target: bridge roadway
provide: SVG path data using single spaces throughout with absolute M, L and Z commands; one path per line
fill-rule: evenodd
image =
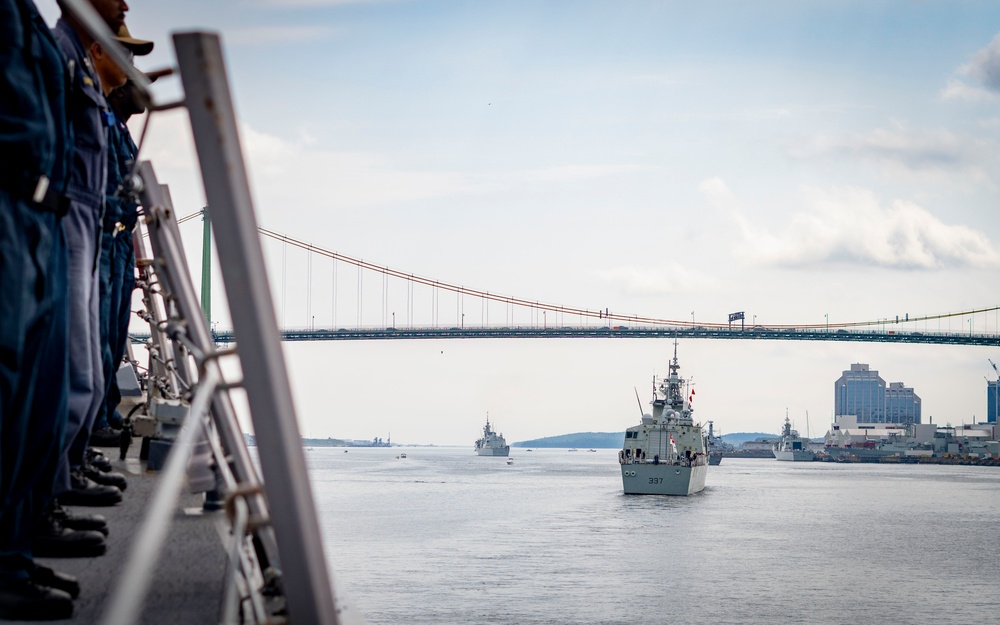
M 890 330 L 771 328 L 681 327 L 656 326 L 634 327 L 526 327 L 428 327 L 394 328 L 288 329 L 281 331 L 282 339 L 288 341 L 458 339 L 507 338 L 673 338 L 696 339 L 790 340 L 855 342 L 914 343 L 953 345 L 1000 346 L 1000 334 L 930 332 Z M 223 343 L 233 342 L 234 338 L 232 331 L 214 331 L 216 342 Z M 136 342 L 143 342 L 146 337 L 135 335 Z

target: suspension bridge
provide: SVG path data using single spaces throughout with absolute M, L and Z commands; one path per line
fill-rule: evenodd
M 671 338 L 909 343 L 988 346 L 1000 346 L 1000 322 L 989 323 L 1000 316 L 1000 306 L 920 316 L 909 316 L 837 323 L 762 325 L 748 322 L 744 313 L 732 313 L 726 323 L 660 318 L 546 303 L 472 288 L 395 269 L 334 251 L 258 226 L 263 242 L 281 246 L 281 276 L 273 284 L 282 340 L 289 341 L 400 340 L 431 339 L 538 338 Z M 288 279 L 287 261 L 289 249 L 306 253 L 305 285 L 305 324 L 296 327 L 287 323 L 285 315 Z M 206 317 L 211 319 L 210 212 L 203 209 L 178 219 L 179 225 L 201 217 L 203 224 L 202 249 L 201 301 Z M 322 306 L 329 322 L 316 323 L 316 312 L 320 307 L 314 284 L 314 264 L 329 263 L 328 301 Z M 234 342 L 232 330 L 212 329 L 217 343 Z M 390 305 L 390 294 L 406 304 L 399 318 Z M 350 309 L 351 323 L 344 323 L 344 309 Z M 422 318 L 417 314 L 419 300 L 421 311 L 430 315 Z M 962 330 L 949 329 L 953 322 Z M 137 342 L 147 338 L 136 334 Z M 354 274 L 342 277 L 345 270 Z

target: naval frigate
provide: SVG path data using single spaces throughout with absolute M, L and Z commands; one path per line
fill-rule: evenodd
M 676 341 L 673 358 L 669 366 L 669 376 L 664 379 L 653 378 L 652 412 L 643 414 L 639 425 L 626 429 L 623 449 L 619 453 L 623 484 L 625 494 L 689 495 L 704 490 L 708 468 L 707 438 L 701 426 L 693 421 L 693 390 L 685 397 L 689 381 L 680 377 Z

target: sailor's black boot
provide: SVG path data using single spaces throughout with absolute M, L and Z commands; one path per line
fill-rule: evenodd
M 85 476 L 80 468 L 76 468 L 70 471 L 71 489 L 59 495 L 58 500 L 61 505 L 96 506 L 114 506 L 122 500 L 121 490 L 116 487 L 98 484 Z
M 32 554 L 37 557 L 68 558 L 102 556 L 106 551 L 107 547 L 104 534 L 98 531 L 69 529 L 50 514 L 45 516 L 35 524 L 32 542 Z
M 74 599 L 78 597 L 80 593 L 80 585 L 75 577 L 38 564 L 36 563 L 30 573 L 30 580 L 37 585 L 60 590 L 66 592 L 70 597 Z
M 29 580 L 22 580 L 0 587 L 0 619 L 19 621 L 23 620 L 40 621 L 67 619 L 72 617 L 73 605 L 71 596 L 64 591 L 49 587 L 40 586 Z

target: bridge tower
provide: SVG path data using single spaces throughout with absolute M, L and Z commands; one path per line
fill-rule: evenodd
M 212 328 L 211 309 L 211 222 L 207 206 L 202 209 L 203 231 L 202 264 L 201 287 L 200 299 L 202 309 L 209 327 Z

